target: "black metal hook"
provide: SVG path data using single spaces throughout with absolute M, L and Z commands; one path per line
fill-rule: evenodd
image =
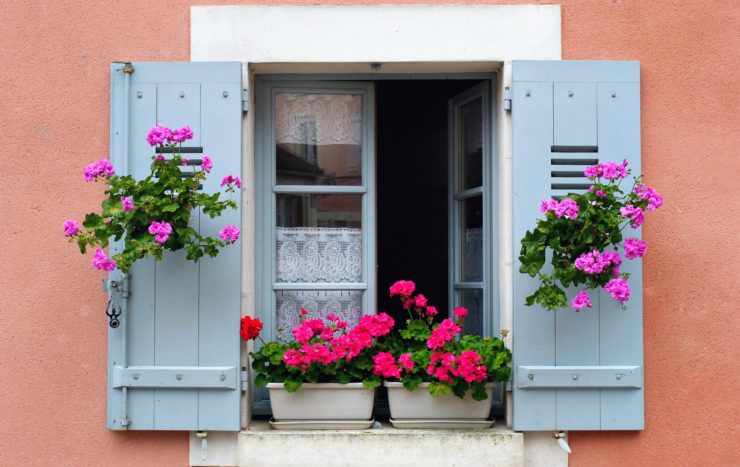
M 109 318 L 109 324 L 111 328 L 117 328 L 120 324 L 120 320 L 117 318 L 121 315 L 121 311 L 120 307 L 116 307 L 115 305 L 111 306 L 111 301 L 109 298 L 108 304 L 106 310 L 106 314 Z

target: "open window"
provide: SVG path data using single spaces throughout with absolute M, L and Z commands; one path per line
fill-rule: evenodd
M 264 338 L 292 340 L 291 330 L 299 323 L 300 309 L 307 309 L 309 318 L 323 318 L 332 312 L 354 325 L 363 313 L 387 312 L 399 320 L 405 319 L 397 302 L 389 298 L 388 287 L 398 279 L 414 280 L 430 301 L 447 314 L 456 306 L 467 306 L 471 312 L 467 332 L 492 335 L 498 332 L 494 271 L 494 224 L 491 89 L 496 75 L 439 77 L 418 75 L 371 81 L 345 76 L 323 80 L 267 75 L 256 78 L 256 188 L 258 213 L 256 277 L 258 314 L 265 324 Z M 257 415 L 270 413 L 266 390 L 256 389 L 254 411 Z

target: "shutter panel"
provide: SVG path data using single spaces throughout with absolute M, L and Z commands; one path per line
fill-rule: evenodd
M 111 299 L 122 304 L 124 310 L 119 328 L 109 328 L 108 425 L 109 429 L 160 430 L 240 430 L 239 325 L 240 309 L 241 241 L 224 249 L 216 258 L 202 257 L 197 264 L 186 260 L 184 251 L 166 252 L 160 263 L 151 259 L 136 261 L 125 280 L 127 300 L 114 290 L 109 292 Z M 117 172 L 130 174 L 139 180 L 147 176 L 154 149 L 144 140 L 149 129 L 157 124 L 173 128 L 190 125 L 195 137 L 182 146 L 197 148 L 188 156 L 193 160 L 209 154 L 215 164 L 202 190 L 212 193 L 220 190 L 220 181 L 225 175 L 241 173 L 241 63 L 133 63 L 133 73 L 126 73 L 122 64 L 112 64 L 111 105 L 111 157 Z M 214 236 L 227 224 L 241 226 L 241 210 L 229 210 L 214 220 L 198 211 L 193 213 L 193 227 L 203 235 Z M 111 280 L 121 280 L 121 273 L 116 270 L 109 275 Z M 121 251 L 121 243 L 112 243 L 111 250 Z M 241 201 L 238 193 L 232 197 L 240 207 Z
M 633 274 L 629 280 L 632 294 L 624 309 L 603 290 L 590 292 L 593 308 L 576 313 L 571 308 L 550 312 L 536 304 L 530 307 L 524 305 L 525 300 L 537 287 L 537 280 L 518 272 L 518 260 L 514 272 L 514 357 L 513 386 L 514 395 L 513 426 L 514 430 L 635 430 L 644 428 L 642 333 L 642 286 L 641 259 L 624 260 L 621 270 Z M 581 175 L 584 167 L 598 161 L 627 159 L 634 174 L 640 174 L 639 62 L 514 61 L 512 93 L 514 201 L 514 256 L 518 259 L 522 238 L 527 230 L 534 228 L 541 200 L 587 189 L 591 183 Z M 641 229 L 630 230 L 629 235 L 639 237 Z M 576 289 L 570 288 L 569 299 L 575 295 Z

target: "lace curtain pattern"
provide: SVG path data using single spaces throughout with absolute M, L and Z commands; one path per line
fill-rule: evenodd
M 353 228 L 321 228 L 303 227 L 293 228 L 277 227 L 277 282 L 361 282 L 362 254 L 362 230 Z
M 277 308 L 277 337 L 287 343 L 295 340 L 292 334 L 292 329 L 299 324 L 300 308 L 308 310 L 307 319 L 325 319 L 328 314 L 333 313 L 352 326 L 358 325 L 362 312 L 361 304 L 363 290 L 322 290 L 318 291 L 308 290 L 277 290 L 276 294 Z
M 302 94 L 278 93 L 276 97 L 276 143 L 281 144 L 296 144 L 319 145 L 339 144 L 356 145 L 361 145 L 361 107 L 362 99 L 361 95 L 335 94 Z M 310 122 L 311 130 L 307 131 L 307 122 Z

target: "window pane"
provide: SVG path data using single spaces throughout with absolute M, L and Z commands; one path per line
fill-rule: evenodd
M 276 94 L 276 151 L 277 185 L 362 185 L 361 160 L 362 96 L 349 94 L 313 94 L 280 93 Z
M 461 166 L 460 170 L 461 176 L 460 184 L 462 188 L 460 191 L 482 186 L 482 171 L 483 130 L 482 99 L 478 98 L 460 107 L 460 145 L 459 152 L 461 156 Z
M 458 202 L 462 204 L 462 232 L 460 232 L 461 248 L 461 277 L 463 282 L 478 282 L 483 280 L 483 219 L 482 196 L 475 196 Z
M 461 292 L 461 296 L 462 306 L 468 309 L 469 313 L 464 321 L 464 334 L 470 334 L 483 335 L 483 308 L 482 304 L 483 296 L 483 291 L 480 289 L 463 289 Z
M 333 313 L 352 326 L 357 325 L 362 315 L 362 290 L 323 290 L 319 291 L 307 290 L 280 290 L 275 292 L 277 305 L 276 336 L 285 341 L 295 341 L 291 330 L 300 324 L 300 309 L 304 308 L 307 312 L 306 319 L 322 319 L 326 322 L 326 315 Z
M 277 264 L 277 282 L 360 282 L 362 278 L 362 236 L 361 223 L 362 195 L 282 195 L 277 195 L 277 225 L 276 230 Z

